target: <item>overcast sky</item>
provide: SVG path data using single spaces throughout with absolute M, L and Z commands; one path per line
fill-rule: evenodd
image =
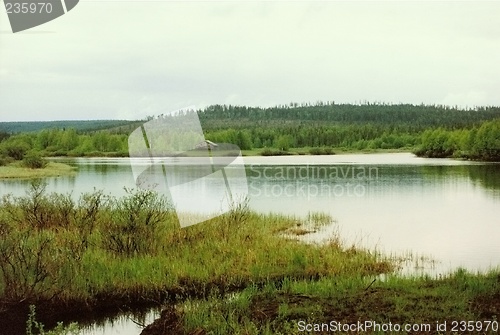
M 0 121 L 80 119 L 138 119 L 192 105 L 202 107 L 212 104 L 229 104 L 267 106 L 296 102 L 334 101 L 356 103 L 366 101 L 374 102 L 457 105 L 461 106 L 500 105 L 500 1 L 479 2 L 475 1 L 408 2 L 402 1 L 339 2 L 225 1 L 176 2 L 166 1 L 82 1 L 63 17 L 23 32 L 12 34 L 4 8 L 0 12 Z

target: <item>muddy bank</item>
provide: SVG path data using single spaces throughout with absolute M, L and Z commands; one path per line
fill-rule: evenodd
M 293 293 L 279 289 L 273 293 L 260 291 L 253 293 L 249 302 L 245 307 L 234 308 L 229 301 L 208 302 L 200 301 L 188 306 L 170 306 L 162 311 L 161 316 L 142 331 L 141 335 L 187 334 L 196 335 L 215 333 L 228 326 L 236 333 L 259 334 L 300 332 L 300 321 L 310 324 L 329 324 L 333 321 L 343 324 L 357 324 L 358 322 L 373 321 L 381 324 L 390 322 L 401 325 L 410 324 L 429 325 L 430 330 L 409 331 L 408 334 L 436 334 L 435 322 L 446 323 L 450 332 L 453 322 L 464 320 L 471 320 L 475 322 L 475 327 L 482 325 L 483 329 L 471 333 L 498 334 L 500 310 L 500 275 L 496 278 L 489 278 L 484 281 L 493 288 L 491 293 L 474 293 L 465 299 L 461 297 L 469 288 L 463 287 L 464 291 L 457 290 L 461 283 L 454 281 L 443 282 L 433 281 L 424 282 L 420 281 L 406 282 L 402 285 L 383 285 L 346 291 L 342 294 L 334 294 L 330 297 L 320 294 Z M 209 308 L 209 317 L 205 321 L 205 326 L 193 324 L 189 319 L 207 304 L 211 304 Z M 487 322 L 491 322 L 488 331 L 486 328 Z M 331 332 L 317 332 L 318 334 L 331 333 Z

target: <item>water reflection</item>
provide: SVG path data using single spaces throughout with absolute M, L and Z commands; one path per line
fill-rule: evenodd
M 487 189 L 494 191 L 500 191 L 500 164 L 488 164 L 490 165 L 475 166 L 471 167 L 468 171 L 470 179 L 476 184 L 478 184 Z M 500 195 L 500 192 L 495 192 L 496 196 Z
M 79 335 L 136 335 L 140 334 L 143 328 L 151 323 L 161 315 L 161 308 L 154 308 L 143 311 L 138 311 L 134 313 L 123 313 L 117 317 L 111 317 L 87 324 L 78 323 L 81 327 Z

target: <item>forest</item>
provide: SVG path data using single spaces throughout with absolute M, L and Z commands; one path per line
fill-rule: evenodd
M 441 128 L 426 130 L 421 137 L 421 144 L 415 152 L 418 156 L 439 158 L 444 157 L 453 157 L 489 161 L 500 161 L 500 119 L 484 122 L 481 126 L 470 129 L 448 130 Z
M 294 103 L 268 108 L 224 105 L 213 105 L 197 111 L 206 138 L 217 143 L 230 143 L 238 145 L 242 150 L 261 150 L 260 153 L 288 153 L 291 148 L 308 148 L 310 154 L 333 153 L 336 149 L 351 150 L 402 149 L 415 152 L 418 156 L 433 157 L 457 157 L 491 161 L 500 160 L 500 107 L 479 107 L 472 109 L 462 109 L 436 105 L 386 104 L 336 104 L 332 102 L 318 102 L 314 104 L 300 104 Z M 141 121 L 117 121 L 113 124 L 97 121 L 84 121 L 94 129 L 84 128 L 76 121 L 76 127 L 60 127 L 56 122 L 40 125 L 32 124 L 17 134 L 12 126 L 0 128 L 0 164 L 11 159 L 21 159 L 27 152 L 34 151 L 46 156 L 128 156 L 127 142 L 129 134 L 142 123 L 154 118 L 150 116 Z
M 127 126 L 135 121 L 121 120 L 61 120 L 59 121 L 29 121 L 7 122 L 0 122 L 0 133 L 8 133 L 31 132 L 54 128 L 61 129 L 67 129 L 72 128 L 78 131 L 92 131 L 113 128 Z

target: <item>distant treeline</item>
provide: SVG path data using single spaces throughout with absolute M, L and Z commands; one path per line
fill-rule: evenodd
M 120 120 L 63 120 L 59 121 L 30 121 L 8 122 L 0 122 L 0 133 L 5 133 L 12 134 L 24 132 L 36 132 L 45 129 L 67 129 L 71 128 L 80 131 L 93 131 L 121 127 L 136 123 L 138 121 Z
M 397 105 L 377 104 L 367 104 L 361 105 L 326 103 L 320 102 L 314 105 L 304 105 L 293 104 L 269 108 L 256 108 L 240 106 L 214 105 L 198 112 L 207 138 L 215 142 L 227 142 L 239 145 L 241 149 L 260 148 L 273 148 L 285 150 L 291 147 L 333 147 L 359 150 L 364 149 L 384 149 L 417 148 L 422 142 L 423 131 L 440 128 L 447 131 L 468 130 L 479 127 L 483 122 L 500 118 L 500 107 L 481 107 L 473 109 L 459 109 L 446 106 L 401 104 Z
M 499 133 L 500 107 L 481 107 L 473 109 L 461 109 L 444 106 L 415 105 L 401 104 L 397 105 L 375 104 L 360 105 L 327 103 L 320 102 L 314 105 L 302 104 L 293 104 L 267 108 L 219 105 L 214 105 L 197 111 L 205 134 L 205 138 L 217 143 L 234 143 L 244 150 L 253 149 L 276 149 L 282 152 L 294 148 L 321 148 L 325 152 L 329 152 L 333 148 L 341 148 L 351 150 L 378 149 L 402 149 L 414 150 L 420 155 L 434 157 L 465 157 L 474 159 L 499 160 Z M 126 156 L 128 152 L 127 143 L 128 135 L 144 121 L 125 121 L 122 125 L 114 124 L 106 130 L 94 131 L 84 131 L 77 129 L 56 127 L 31 133 L 26 132 L 12 135 L 0 132 L 0 156 L 21 157 L 29 150 L 36 150 L 48 156 L 78 156 L 101 155 Z M 100 121 L 90 121 L 97 128 Z
M 233 128 L 245 128 L 250 125 L 265 127 L 294 123 L 316 123 L 314 122 L 349 124 L 380 124 L 386 126 L 397 126 L 413 132 L 424 130 L 430 127 L 462 128 L 500 117 L 500 107 L 479 107 L 472 109 L 462 109 L 439 105 L 385 104 L 372 104 L 368 103 L 360 105 L 350 104 L 337 104 L 333 102 L 319 102 L 313 105 L 293 103 L 269 108 L 223 105 L 216 105 L 210 106 L 198 112 L 201 121 L 209 128 L 228 128 L 228 124 Z

